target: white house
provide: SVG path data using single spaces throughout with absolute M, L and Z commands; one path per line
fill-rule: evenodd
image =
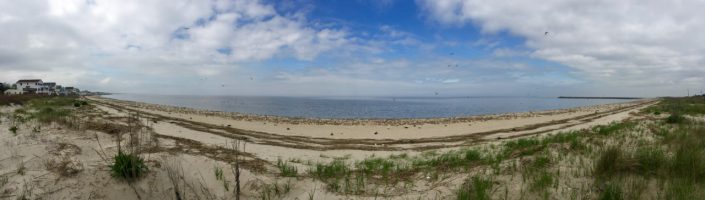
M 69 95 L 79 95 L 80 90 L 78 88 L 70 87 L 65 87 L 64 89 L 66 94 Z
M 42 82 L 42 86 L 37 92 L 38 94 L 55 95 L 56 95 L 56 83 L 54 82 L 44 82 L 43 84 Z
M 3 93 L 6 95 L 17 95 L 24 94 L 24 91 L 23 90 L 15 89 L 10 89 L 8 90 L 7 90 Z
M 24 93 L 37 93 L 41 92 L 45 90 L 44 87 L 43 83 L 41 79 L 22 79 L 17 81 L 16 85 L 16 89 L 24 91 Z
M 64 96 L 66 95 L 65 90 L 61 85 L 56 85 L 55 88 L 55 94 L 58 95 Z

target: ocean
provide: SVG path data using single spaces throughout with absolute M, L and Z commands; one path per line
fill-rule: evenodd
M 104 95 L 104 97 L 116 99 L 200 109 L 262 115 L 270 115 L 292 117 L 343 119 L 375 119 L 386 118 L 390 119 L 407 118 L 427 118 L 454 117 L 478 115 L 548 110 L 631 101 L 635 100 L 601 99 L 561 99 L 554 97 L 274 97 L 252 96 L 211 96 L 177 95 L 123 94 Z

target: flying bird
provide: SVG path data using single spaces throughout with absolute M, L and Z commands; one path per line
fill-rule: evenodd
M 545 32 L 544 34 L 545 36 L 549 34 L 549 32 Z
M 439 93 L 437 92 L 435 92 L 435 94 L 437 97 Z

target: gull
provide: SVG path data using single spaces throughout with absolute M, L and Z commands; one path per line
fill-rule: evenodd
M 545 36 L 549 34 L 549 32 L 545 32 L 544 34 Z

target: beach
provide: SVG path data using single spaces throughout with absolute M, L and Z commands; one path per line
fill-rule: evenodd
M 524 138 L 550 137 L 555 134 L 579 131 L 645 117 L 639 111 L 657 103 L 659 99 L 648 99 L 628 102 L 544 111 L 445 118 L 411 119 L 320 119 L 254 115 L 226 112 L 212 111 L 118 100 L 94 96 L 80 98 L 89 105 L 76 110 L 77 130 L 56 124 L 42 126 L 41 131 L 35 131 L 40 122 L 21 124 L 18 134 L 7 133 L 11 116 L 2 122 L 2 139 L 14 145 L 3 145 L 3 152 L 9 152 L 3 165 L 12 166 L 20 164 L 36 170 L 28 172 L 29 176 L 45 176 L 46 181 L 35 181 L 35 188 L 45 187 L 35 193 L 62 198 L 97 195 L 103 199 L 159 199 L 161 194 L 172 192 L 175 188 L 169 174 L 175 167 L 182 169 L 184 185 L 198 185 L 209 192 L 193 192 L 194 197 L 208 193 L 217 198 L 230 199 L 230 184 L 212 176 L 213 169 L 226 169 L 225 179 L 234 181 L 234 173 L 229 172 L 235 160 L 234 155 L 239 155 L 243 170 L 241 177 L 245 190 L 242 195 L 246 199 L 258 199 L 274 185 L 287 183 L 291 188 L 277 199 L 307 199 L 314 193 L 314 199 L 347 199 L 350 194 L 330 189 L 331 179 L 314 175 L 317 167 L 330 162 L 363 163 L 378 159 L 434 159 L 461 151 L 501 152 L 496 146 Z M 355 199 L 375 199 L 374 193 L 384 192 L 386 197 L 392 199 L 421 198 L 451 199 L 457 186 L 468 176 L 451 171 L 440 178 L 427 179 L 427 173 L 407 172 L 403 176 L 408 186 L 388 183 L 382 174 L 369 177 L 371 186 L 364 189 L 357 188 Z M 119 150 L 120 143 L 114 144 L 116 134 L 121 130 L 139 130 L 116 136 L 130 142 L 135 136 L 151 172 L 145 179 L 127 186 L 103 173 L 106 157 Z M 53 173 L 45 163 L 58 157 L 72 160 L 78 174 L 68 177 Z M 293 177 L 284 175 L 281 166 L 289 166 L 296 170 Z M 9 181 L 17 185 L 13 191 L 24 189 L 15 175 Z M 23 108 L 4 106 L 2 112 L 11 113 Z M 243 143 L 246 149 L 233 151 L 233 143 Z M 488 172 L 493 169 L 480 167 L 471 174 Z M 49 187 L 50 180 L 65 180 Z M 13 173 L 9 168 L 4 174 Z M 372 185 L 380 186 L 377 190 Z
M 279 135 L 327 139 L 372 140 L 425 140 L 434 138 L 457 137 L 475 135 L 509 137 L 563 129 L 575 126 L 596 124 L 627 118 L 625 114 L 655 103 L 654 99 L 573 108 L 533 112 L 499 114 L 446 118 L 416 119 L 331 119 L 297 118 L 273 116 L 251 115 L 228 112 L 210 111 L 179 107 L 126 101 L 96 97 L 88 97 L 102 105 L 100 108 L 118 114 L 117 108 L 175 120 L 200 123 L 212 126 L 230 127 L 250 131 Z

